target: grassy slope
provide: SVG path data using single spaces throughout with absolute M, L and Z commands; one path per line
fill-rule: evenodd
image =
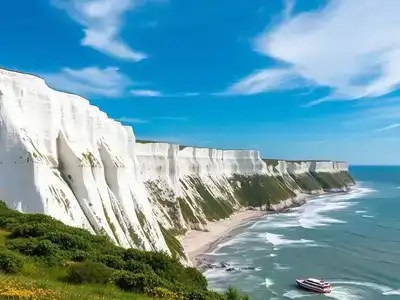
M 45 276 L 41 278 L 33 278 L 39 276 L 25 275 L 17 275 L 1 274 L 0 272 L 0 298 L 8 296 L 6 299 L 51 299 L 74 300 L 78 299 L 93 300 L 113 299 L 128 300 L 150 300 L 154 298 L 122 291 L 118 288 L 112 285 L 93 284 L 77 285 L 72 285 L 58 281 L 57 278 L 53 278 L 54 274 L 45 274 Z
M 233 298 L 207 290 L 207 280 L 198 270 L 182 266 L 178 260 L 163 253 L 141 251 L 133 249 L 124 249 L 116 246 L 103 236 L 95 236 L 84 230 L 67 226 L 52 218 L 41 214 L 23 214 L 7 208 L 4 203 L 0 201 L 0 272 L 0 299 L 7 297 L 25 297 L 37 299 L 131 299 L 146 300 L 150 299 L 181 300 L 235 300 L 246 299 L 241 296 Z M 171 244 L 176 240 L 170 240 Z

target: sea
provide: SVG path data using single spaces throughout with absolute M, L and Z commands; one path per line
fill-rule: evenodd
M 222 290 L 232 286 L 246 293 L 254 300 L 302 299 L 311 300 L 323 299 L 360 300 L 400 299 L 400 167 L 385 166 L 381 167 L 364 166 L 349 168 L 358 184 L 347 194 L 330 194 L 313 198 L 304 205 L 285 213 L 265 216 L 261 219 L 250 221 L 234 231 L 233 238 L 219 245 L 217 249 L 210 254 L 216 263 L 225 262 L 236 268 L 256 268 L 249 270 L 227 271 L 223 269 L 208 269 L 205 274 L 209 281 L 209 287 L 216 290 Z M 328 294 L 317 294 L 298 289 L 295 283 L 295 278 L 317 278 L 326 280 L 332 284 L 332 292 Z

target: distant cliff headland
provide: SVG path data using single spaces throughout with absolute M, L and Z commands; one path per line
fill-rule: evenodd
M 325 161 L 289 161 L 270 159 L 262 159 L 257 150 L 222 150 L 136 140 L 132 129 L 112 119 L 81 97 L 52 90 L 38 77 L 0 69 L 0 198 L 11 208 L 24 212 L 44 213 L 68 225 L 83 228 L 94 234 L 107 236 L 111 242 L 124 248 L 134 248 L 151 251 L 162 251 L 179 258 L 186 266 L 191 264 L 177 237 L 183 235 L 189 230 L 206 230 L 209 222 L 227 218 L 236 212 L 245 208 L 279 211 L 302 202 L 300 195 L 345 191 L 355 183 L 345 162 Z

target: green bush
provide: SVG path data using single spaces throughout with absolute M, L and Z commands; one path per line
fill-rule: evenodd
M 105 284 L 110 282 L 113 276 L 113 270 L 99 262 L 94 262 L 89 261 L 85 262 L 77 263 L 70 265 L 65 280 L 70 283 L 81 284 L 86 283 L 90 283 Z
M 33 253 L 37 256 L 52 256 L 56 254 L 57 250 L 56 246 L 55 246 L 48 240 L 38 240 L 35 248 Z
M 241 300 L 241 296 L 239 292 L 235 289 L 231 287 L 230 287 L 226 290 L 225 294 L 225 298 L 226 296 L 227 300 Z
M 186 267 L 184 272 L 184 276 L 183 277 L 185 278 L 186 284 L 195 286 L 199 289 L 207 289 L 208 283 L 206 278 L 198 269 L 190 267 Z
M 71 252 L 71 260 L 75 262 L 81 262 L 86 260 L 91 257 L 90 256 L 87 252 L 80 250 L 76 250 Z
M 23 258 L 17 254 L 11 251 L 6 250 L 4 251 L 0 251 L 0 271 L 6 273 L 19 273 L 21 270 L 23 266 Z
M 157 287 L 166 288 L 170 287 L 170 285 L 155 274 L 150 273 L 144 274 L 143 273 L 135 274 L 128 272 L 122 272 L 119 276 L 115 281 L 116 285 L 123 290 L 128 291 L 139 293 L 145 293 L 145 291 L 150 290 Z
M 120 256 L 108 255 L 102 255 L 100 256 L 95 258 L 95 261 L 100 262 L 107 266 L 115 269 L 120 270 L 124 269 L 126 264 L 122 259 Z
M 53 243 L 58 245 L 61 249 L 64 249 L 70 251 L 74 249 L 79 250 L 85 250 L 89 248 L 89 245 L 87 241 L 83 237 L 70 234 L 71 233 L 59 232 L 53 232 L 46 235 L 46 237 Z
M 56 253 L 57 249 L 50 241 L 30 238 L 18 238 L 16 239 L 12 239 L 7 241 L 6 245 L 9 249 L 18 251 L 22 254 L 30 256 L 50 256 Z
M 148 264 L 154 271 L 158 275 L 171 281 L 180 281 L 184 273 L 184 266 L 180 264 L 178 260 L 169 256 L 165 253 L 161 252 L 152 252 L 142 251 L 134 249 L 127 249 L 123 256 L 124 261 L 131 260 Z
M 5 202 L 1 201 L 0 202 L 0 211 L 8 211 L 9 209 L 6 204 Z
M 14 216 L 7 213 L 1 213 L 0 211 L 0 228 L 8 230 L 20 224 L 21 222 L 18 218 Z
M 47 224 L 35 223 L 29 223 L 27 224 L 21 224 L 14 227 L 11 233 L 10 238 L 15 238 L 24 237 L 28 238 L 29 237 L 39 237 L 43 236 L 51 230 Z
M 124 269 L 133 273 L 154 273 L 154 272 L 151 266 L 145 263 L 132 260 L 129 260 L 125 262 L 125 266 Z
M 193 290 L 189 290 L 184 292 L 184 299 L 187 300 L 227 300 L 225 296 L 216 292 L 210 291 Z

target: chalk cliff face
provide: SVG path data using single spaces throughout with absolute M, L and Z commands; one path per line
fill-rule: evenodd
M 140 170 L 148 190 L 153 207 L 163 227 L 181 232 L 191 229 L 206 230 L 207 222 L 227 217 L 234 211 L 244 206 L 258 206 L 268 209 L 277 209 L 282 208 L 283 200 L 291 200 L 301 193 L 319 194 L 328 191 L 346 191 L 354 182 L 348 173 L 348 165 L 344 162 L 322 161 L 289 161 L 261 159 L 258 151 L 248 150 L 223 150 L 204 148 L 197 148 L 145 141 L 138 141 L 136 145 L 136 156 L 139 162 Z M 260 195 L 251 194 L 258 188 Z M 294 203 L 285 202 L 289 205 Z
M 138 170 L 138 162 L 135 155 L 135 137 L 131 128 L 122 126 L 81 97 L 55 91 L 47 87 L 42 79 L 28 75 L 0 70 L 0 198 L 5 200 L 9 206 L 24 212 L 36 212 L 48 214 L 70 225 L 83 227 L 93 232 L 106 234 L 115 242 L 125 247 L 139 247 L 149 250 L 162 250 L 169 251 L 148 199 L 148 195 Z
M 258 151 L 248 150 L 224 150 L 188 147 L 164 143 L 137 141 L 131 127 L 122 126 L 81 97 L 52 90 L 38 77 L 0 69 L 0 198 L 11 207 L 23 212 L 36 212 L 48 214 L 69 225 L 85 228 L 93 233 L 106 235 L 117 244 L 123 247 L 131 247 L 177 254 L 185 261 L 185 254 L 174 237 L 190 229 L 206 230 L 207 222 L 228 217 L 235 211 L 247 206 L 278 210 L 292 204 L 299 193 L 319 193 L 332 190 L 345 190 L 354 183 L 348 172 L 347 164 L 343 162 L 323 161 L 289 161 L 261 159 Z

